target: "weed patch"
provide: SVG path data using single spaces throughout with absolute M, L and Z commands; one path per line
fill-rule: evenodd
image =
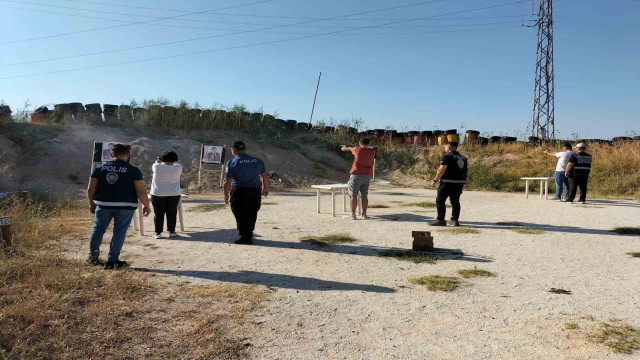
M 411 207 L 432 208 L 436 208 L 436 204 L 433 202 L 429 202 L 423 201 L 425 202 L 421 202 L 407 203 L 402 206 Z
M 624 324 L 612 324 L 601 322 L 597 331 L 586 336 L 588 340 L 605 345 L 611 349 L 614 353 L 631 354 L 636 350 L 640 350 L 640 330 L 631 326 Z
M 548 292 L 557 294 L 570 295 L 572 294 L 572 291 L 568 290 L 555 288 L 551 288 Z
M 461 280 L 455 277 L 449 277 L 437 275 L 432 275 L 411 279 L 410 282 L 414 284 L 424 285 L 430 291 L 439 291 L 450 292 L 458 288 L 462 284 Z
M 578 324 L 574 323 L 565 323 L 564 327 L 566 328 L 564 329 L 570 330 L 574 330 L 578 328 Z
M 454 228 L 439 229 L 438 232 L 453 234 L 478 234 L 481 232 L 478 230 L 473 228 L 463 227 L 452 227 Z
M 345 233 L 340 233 L 336 234 L 332 234 L 324 236 L 309 236 L 301 238 L 300 241 L 316 245 L 330 245 L 348 243 L 352 243 L 358 241 L 349 234 Z
M 225 208 L 225 204 L 213 203 L 215 204 L 200 204 L 193 207 L 188 210 L 190 212 L 210 212 L 220 210 L 224 208 Z
M 515 228 L 511 230 L 517 233 L 533 235 L 546 233 L 545 232 L 544 230 L 528 228 Z
M 629 252 L 627 253 L 626 254 L 634 258 L 640 258 L 640 252 Z
M 278 203 L 276 202 L 262 202 L 261 204 L 263 205 L 270 206 L 274 205 L 278 205 Z
M 489 271 L 480 269 L 463 269 L 456 272 L 465 278 L 486 277 L 494 277 L 497 276 L 493 273 Z
M 406 195 L 405 193 L 397 192 L 392 192 L 387 195 L 396 196 L 401 196 Z
M 640 235 L 640 227 L 619 227 L 612 230 L 610 231 L 618 234 L 627 235 Z
M 510 221 L 506 222 L 497 222 L 494 224 L 501 226 L 524 226 L 524 224 L 517 222 L 513 222 Z
M 368 208 L 374 208 L 372 209 L 381 208 L 389 208 L 390 206 L 382 204 L 375 204 L 373 205 L 369 205 Z
M 378 256 L 387 258 L 391 258 L 404 261 L 409 261 L 415 263 L 424 263 L 435 264 L 438 259 L 439 258 L 428 253 L 409 250 L 386 250 L 379 253 Z

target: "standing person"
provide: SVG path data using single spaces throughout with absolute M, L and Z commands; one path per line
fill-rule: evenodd
M 358 201 L 358 194 L 362 199 L 362 219 L 368 219 L 367 213 L 368 201 L 368 191 L 373 173 L 373 165 L 376 152 L 375 148 L 369 146 L 370 142 L 369 138 L 361 138 L 359 142 L 359 146 L 352 148 L 343 146 L 341 150 L 345 152 L 351 152 L 354 156 L 354 160 L 350 172 L 350 178 L 348 182 L 348 190 L 350 198 L 350 203 L 351 215 L 347 215 L 347 219 L 356 220 L 356 212 Z
M 566 200 L 569 196 L 570 189 L 569 178 L 565 176 L 566 168 L 569 158 L 572 153 L 572 147 L 570 143 L 566 142 L 563 145 L 563 149 L 561 152 L 557 152 L 553 153 L 548 151 L 545 148 L 544 153 L 547 155 L 556 157 L 558 159 L 554 176 L 556 187 L 556 191 L 555 200 L 559 200 L 561 201 Z M 566 189 L 566 193 L 564 197 L 562 197 L 563 187 Z
M 587 153 L 586 152 L 587 145 L 583 143 L 576 144 L 576 152 L 572 153 L 568 161 L 565 174 L 570 180 L 570 191 L 567 202 L 573 203 L 577 194 L 577 189 L 580 188 L 580 195 L 579 202 L 583 204 L 586 202 L 587 188 L 588 179 L 590 174 L 592 163 L 592 155 Z
M 429 224 L 432 226 L 446 226 L 447 222 L 445 221 L 446 209 L 446 201 L 448 197 L 452 206 L 452 216 L 451 218 L 453 226 L 460 226 L 459 221 L 459 217 L 461 208 L 459 200 L 467 179 L 467 169 L 468 165 L 467 158 L 460 154 L 457 150 L 458 146 L 458 142 L 449 142 L 445 147 L 445 154 L 441 157 L 441 162 L 435 177 L 431 183 L 431 187 L 435 187 L 438 182 L 440 182 L 438 189 L 436 201 L 437 213 L 437 220 Z
M 164 219 L 166 214 L 168 235 L 170 239 L 177 236 L 175 231 L 178 206 L 181 195 L 180 179 L 182 171 L 182 165 L 174 163 L 178 161 L 178 157 L 176 153 L 172 151 L 167 151 L 153 164 L 152 168 L 153 172 L 153 176 L 151 188 L 151 202 L 153 206 L 155 231 L 154 238 L 158 239 L 163 238 Z
M 116 160 L 104 163 L 92 172 L 87 193 L 91 213 L 95 214 L 93 228 L 90 238 L 88 263 L 95 265 L 103 265 L 99 259 L 100 249 L 104 234 L 112 219 L 114 220 L 114 227 L 108 255 L 104 265 L 105 269 L 119 269 L 128 267 L 127 262 L 118 260 L 125 238 L 126 232 L 129 227 L 135 211 L 138 206 L 138 199 L 143 203 L 143 216 L 149 216 L 150 208 L 141 171 L 129 163 L 130 153 L 130 145 L 115 144 L 109 154 Z
M 232 146 L 232 152 L 233 158 L 227 162 L 223 187 L 224 191 L 224 199 L 225 203 L 230 205 L 235 218 L 240 237 L 235 243 L 238 244 L 252 244 L 253 234 L 258 212 L 261 207 L 261 196 L 268 196 L 269 192 L 269 184 L 268 175 L 263 161 L 255 157 L 246 154 L 246 145 L 241 141 L 235 141 Z

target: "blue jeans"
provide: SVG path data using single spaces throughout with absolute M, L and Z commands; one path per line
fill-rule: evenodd
M 560 199 L 562 198 L 563 188 L 563 184 L 566 189 L 565 193 L 565 198 L 567 198 L 569 194 L 570 187 L 569 182 L 569 178 L 565 177 L 565 172 L 561 171 L 556 171 L 554 176 L 555 180 L 556 188 L 556 193 L 555 197 L 556 199 Z
M 135 210 L 114 209 L 102 208 L 97 205 L 95 212 L 93 229 L 90 238 L 89 251 L 91 256 L 98 256 L 100 252 L 100 246 L 102 242 L 104 234 L 113 218 L 114 224 L 113 234 L 110 245 L 110 249 L 107 258 L 107 262 L 114 262 L 119 260 L 119 256 L 125 239 L 126 232 L 129 227 L 134 215 Z

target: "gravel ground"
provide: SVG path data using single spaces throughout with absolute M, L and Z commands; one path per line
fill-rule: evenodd
M 640 261 L 624 253 L 640 250 L 640 237 L 614 234 L 608 231 L 617 226 L 639 226 L 640 202 L 593 200 L 587 205 L 574 205 L 532 198 L 525 199 L 523 194 L 465 192 L 462 197 L 462 224 L 479 230 L 478 234 L 450 234 L 438 232 L 426 223 L 435 217 L 435 208 L 406 207 L 403 203 L 435 200 L 435 190 L 381 187 L 374 188 L 370 195 L 370 204 L 384 204 L 391 207 L 369 210 L 372 219 L 355 221 L 331 216 L 329 196 L 323 197 L 323 214 L 317 214 L 315 192 L 295 192 L 274 194 L 264 201 L 278 204 L 263 206 L 258 219 L 255 246 L 243 246 L 232 244 L 237 237 L 233 216 L 228 208 L 210 212 L 187 211 L 201 203 L 221 203 L 219 196 L 191 198 L 185 203 L 186 231 L 179 238 L 156 240 L 151 237 L 152 218 L 146 219 L 147 236 L 131 236 L 125 245 L 122 258 L 131 261 L 134 267 L 162 275 L 166 280 L 202 284 L 220 282 L 259 284 L 277 289 L 273 298 L 260 313 L 247 336 L 251 342 L 250 355 L 256 359 L 628 359 L 639 356 L 613 354 L 605 346 L 588 342 L 585 337 L 591 326 L 588 322 L 576 330 L 564 329 L 566 322 L 583 322 L 586 315 L 605 321 L 616 319 L 640 328 Z M 436 248 L 461 251 L 466 255 L 446 257 L 434 264 L 419 264 L 378 257 L 379 251 L 389 248 L 411 248 L 411 230 L 433 230 Z M 456 270 L 475 268 L 493 271 L 497 277 L 468 279 L 468 284 L 452 292 L 433 292 L 409 282 L 411 278 L 428 275 L 456 276 Z M 353 244 L 322 246 L 299 242 L 302 236 L 347 232 L 359 240 Z M 514 221 L 546 232 L 537 235 L 519 234 L 495 222 Z M 570 289 L 571 295 L 554 294 L 547 291 L 552 288 Z

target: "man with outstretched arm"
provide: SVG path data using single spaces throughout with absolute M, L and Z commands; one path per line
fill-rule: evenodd
M 368 203 L 368 191 L 373 173 L 373 165 L 376 153 L 375 148 L 369 146 L 370 142 L 369 138 L 362 138 L 359 142 L 359 146 L 352 148 L 343 146 L 341 150 L 345 152 L 350 152 L 354 155 L 354 159 L 352 167 L 350 171 L 350 178 L 348 184 L 348 189 L 350 200 L 351 215 L 347 215 L 347 219 L 356 220 L 356 212 L 358 201 L 358 194 L 362 199 L 362 219 L 368 219 L 367 211 Z
M 561 152 L 550 152 L 545 149 L 544 154 L 558 158 L 556 169 L 554 174 L 554 178 L 556 186 L 556 191 L 555 200 L 560 201 L 565 201 L 569 196 L 570 191 L 570 187 L 569 178 L 565 177 L 566 167 L 569 159 L 572 153 L 572 147 L 570 143 L 566 142 L 562 145 L 563 149 Z M 566 195 L 562 198 L 563 188 L 566 188 Z
M 90 238 L 88 263 L 92 265 L 104 265 L 105 269 L 119 269 L 128 267 L 127 261 L 119 261 L 119 256 L 125 240 L 125 236 L 138 206 L 138 199 L 143 205 L 143 214 L 146 218 L 150 213 L 150 207 L 143 179 L 142 173 L 139 169 L 128 162 L 130 157 L 130 145 L 114 144 L 110 154 L 114 161 L 106 162 L 92 172 L 87 192 L 91 213 L 95 214 L 93 228 Z M 101 244 L 105 233 L 112 219 L 114 220 L 114 228 L 106 263 L 102 263 L 99 257 Z
M 232 152 L 233 158 L 227 162 L 225 170 L 225 178 L 223 186 L 225 203 L 230 205 L 235 218 L 240 237 L 235 243 L 240 244 L 249 245 L 253 243 L 253 233 L 257 219 L 257 214 L 261 207 L 261 196 L 268 196 L 269 192 L 269 181 L 267 172 L 263 161 L 246 153 L 246 145 L 241 141 L 235 141 L 232 146 Z
M 436 201 L 437 213 L 437 220 L 429 224 L 432 226 L 446 226 L 447 222 L 445 221 L 446 209 L 446 201 L 449 197 L 452 207 L 452 216 L 451 218 L 453 226 L 460 226 L 459 221 L 459 217 L 461 208 L 459 200 L 467 179 L 467 158 L 460 154 L 457 150 L 458 146 L 458 142 L 449 142 L 445 147 L 445 155 L 442 156 L 440 165 L 437 171 L 436 175 L 431 184 L 431 187 L 435 187 L 438 182 L 440 183 L 438 189 Z

